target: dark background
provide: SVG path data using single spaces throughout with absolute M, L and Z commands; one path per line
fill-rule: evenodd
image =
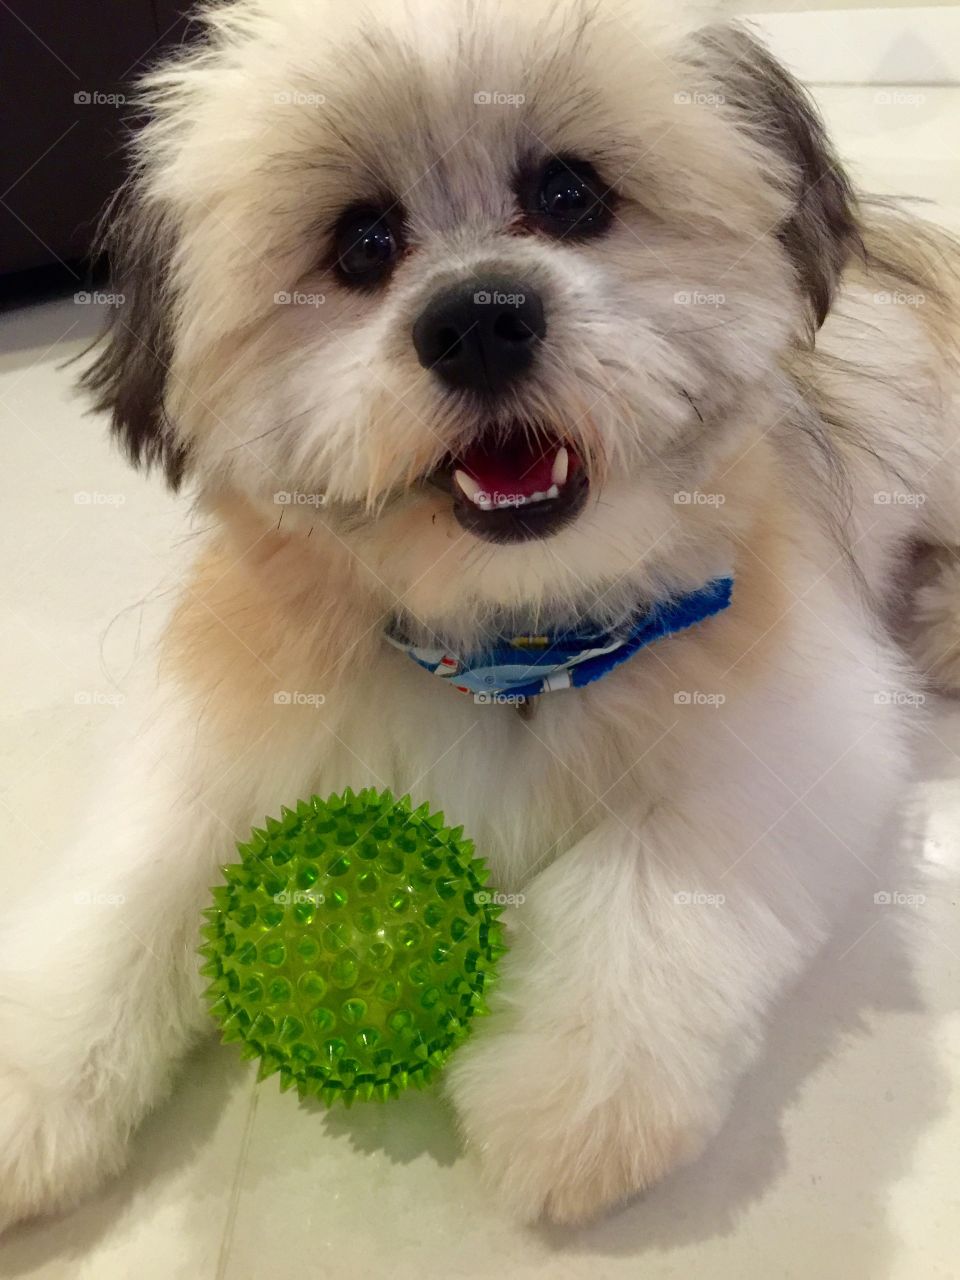
M 184 15 L 190 0 L 0 0 L 0 274 L 7 289 L 41 280 L 74 282 L 90 272 L 89 256 L 99 216 L 124 173 L 124 141 L 138 121 L 131 99 L 134 80 L 178 44 L 190 38 L 195 28 Z M 124 95 L 124 105 L 96 99 L 98 95 Z

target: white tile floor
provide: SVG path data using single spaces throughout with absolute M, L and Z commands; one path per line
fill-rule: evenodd
M 913 1280 L 960 1275 L 960 929 L 960 708 L 938 708 L 929 726 L 922 777 L 908 806 L 924 864 L 926 903 L 919 909 L 892 908 L 851 924 L 778 1018 L 764 1064 L 746 1082 L 731 1121 L 704 1160 L 604 1222 L 582 1231 L 513 1229 L 498 1217 L 456 1144 L 449 1116 L 436 1098 L 414 1095 L 390 1106 L 327 1115 L 255 1081 L 232 1049 L 209 1045 L 191 1060 L 173 1097 L 141 1130 L 128 1173 L 69 1217 L 19 1228 L 0 1247 L 0 1275 L 35 1280 L 257 1280 L 332 1274 L 343 1280 L 492 1277 L 660 1280 L 674 1276 Z M 133 475 L 105 444 L 102 422 L 82 417 L 61 364 L 94 330 L 97 316 L 68 300 L 11 314 L 0 324 L 0 410 L 5 448 L 0 480 L 0 543 L 3 547 L 0 652 L 9 673 L 0 688 L 2 770 L 0 900 L 8 900 L 67 835 L 101 765 L 135 651 L 155 634 L 168 607 L 188 525 L 184 511 L 161 487 Z M 844 153 L 861 181 L 874 190 L 922 195 L 940 203 L 934 215 L 960 228 L 960 180 L 953 148 L 960 126 L 960 90 L 898 88 L 887 103 L 872 89 L 824 89 L 818 93 Z

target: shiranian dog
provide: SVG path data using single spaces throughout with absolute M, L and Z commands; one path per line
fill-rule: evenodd
M 694 1157 L 720 1126 L 739 1077 L 759 1052 L 768 1011 L 817 951 L 868 868 L 907 765 L 910 713 L 897 693 L 925 680 L 960 684 L 956 257 L 946 238 L 895 211 L 857 199 L 805 94 L 745 30 L 696 11 L 667 18 L 641 3 L 239 0 L 207 10 L 205 40 L 150 78 L 131 182 L 108 217 L 108 244 L 123 301 L 85 381 L 133 459 L 190 484 L 216 527 L 191 571 L 167 636 L 139 738 L 81 837 L 4 926 L 0 1012 L 0 1198 L 7 1220 L 69 1204 L 123 1166 L 130 1131 L 169 1087 L 178 1058 L 204 1027 L 195 957 L 199 909 L 234 841 L 282 802 L 352 784 L 410 790 L 467 827 L 505 892 L 522 892 L 494 1011 L 449 1067 L 447 1085 L 466 1142 L 515 1215 L 583 1221 Z M 551 636 L 586 625 L 610 639 L 634 616 L 733 577 L 730 607 L 636 652 L 597 681 L 532 697 L 467 697 L 411 660 L 384 636 L 398 628 L 409 647 L 470 656 L 519 631 Z M 899 603 L 915 651 L 914 666 L 881 623 Z M 927 548 L 928 574 L 914 608 L 905 611 L 917 546 Z

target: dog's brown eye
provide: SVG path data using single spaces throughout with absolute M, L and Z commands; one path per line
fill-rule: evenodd
M 335 247 L 336 265 L 346 283 L 366 287 L 379 283 L 390 271 L 400 250 L 400 227 L 390 213 L 372 209 L 353 210 L 343 217 L 337 227 L 335 235 Z
M 591 164 L 579 160 L 559 158 L 548 163 L 541 173 L 532 200 L 527 201 L 528 213 L 532 215 L 540 228 L 559 237 L 579 237 L 594 234 L 605 229 L 609 225 L 612 215 L 610 195 Z

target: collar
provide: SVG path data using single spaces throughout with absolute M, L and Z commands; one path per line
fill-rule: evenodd
M 668 635 L 685 630 L 727 608 L 732 599 L 733 578 L 720 576 L 696 591 L 643 607 L 618 628 L 603 630 L 591 625 L 589 620 L 572 629 L 551 634 L 514 635 L 497 638 L 487 649 L 469 654 L 456 654 L 445 649 L 416 646 L 402 635 L 395 621 L 388 626 L 385 638 L 427 671 L 446 680 L 457 690 L 474 695 L 477 702 L 520 702 L 541 694 L 567 688 L 580 688 L 601 678 L 644 647 Z

